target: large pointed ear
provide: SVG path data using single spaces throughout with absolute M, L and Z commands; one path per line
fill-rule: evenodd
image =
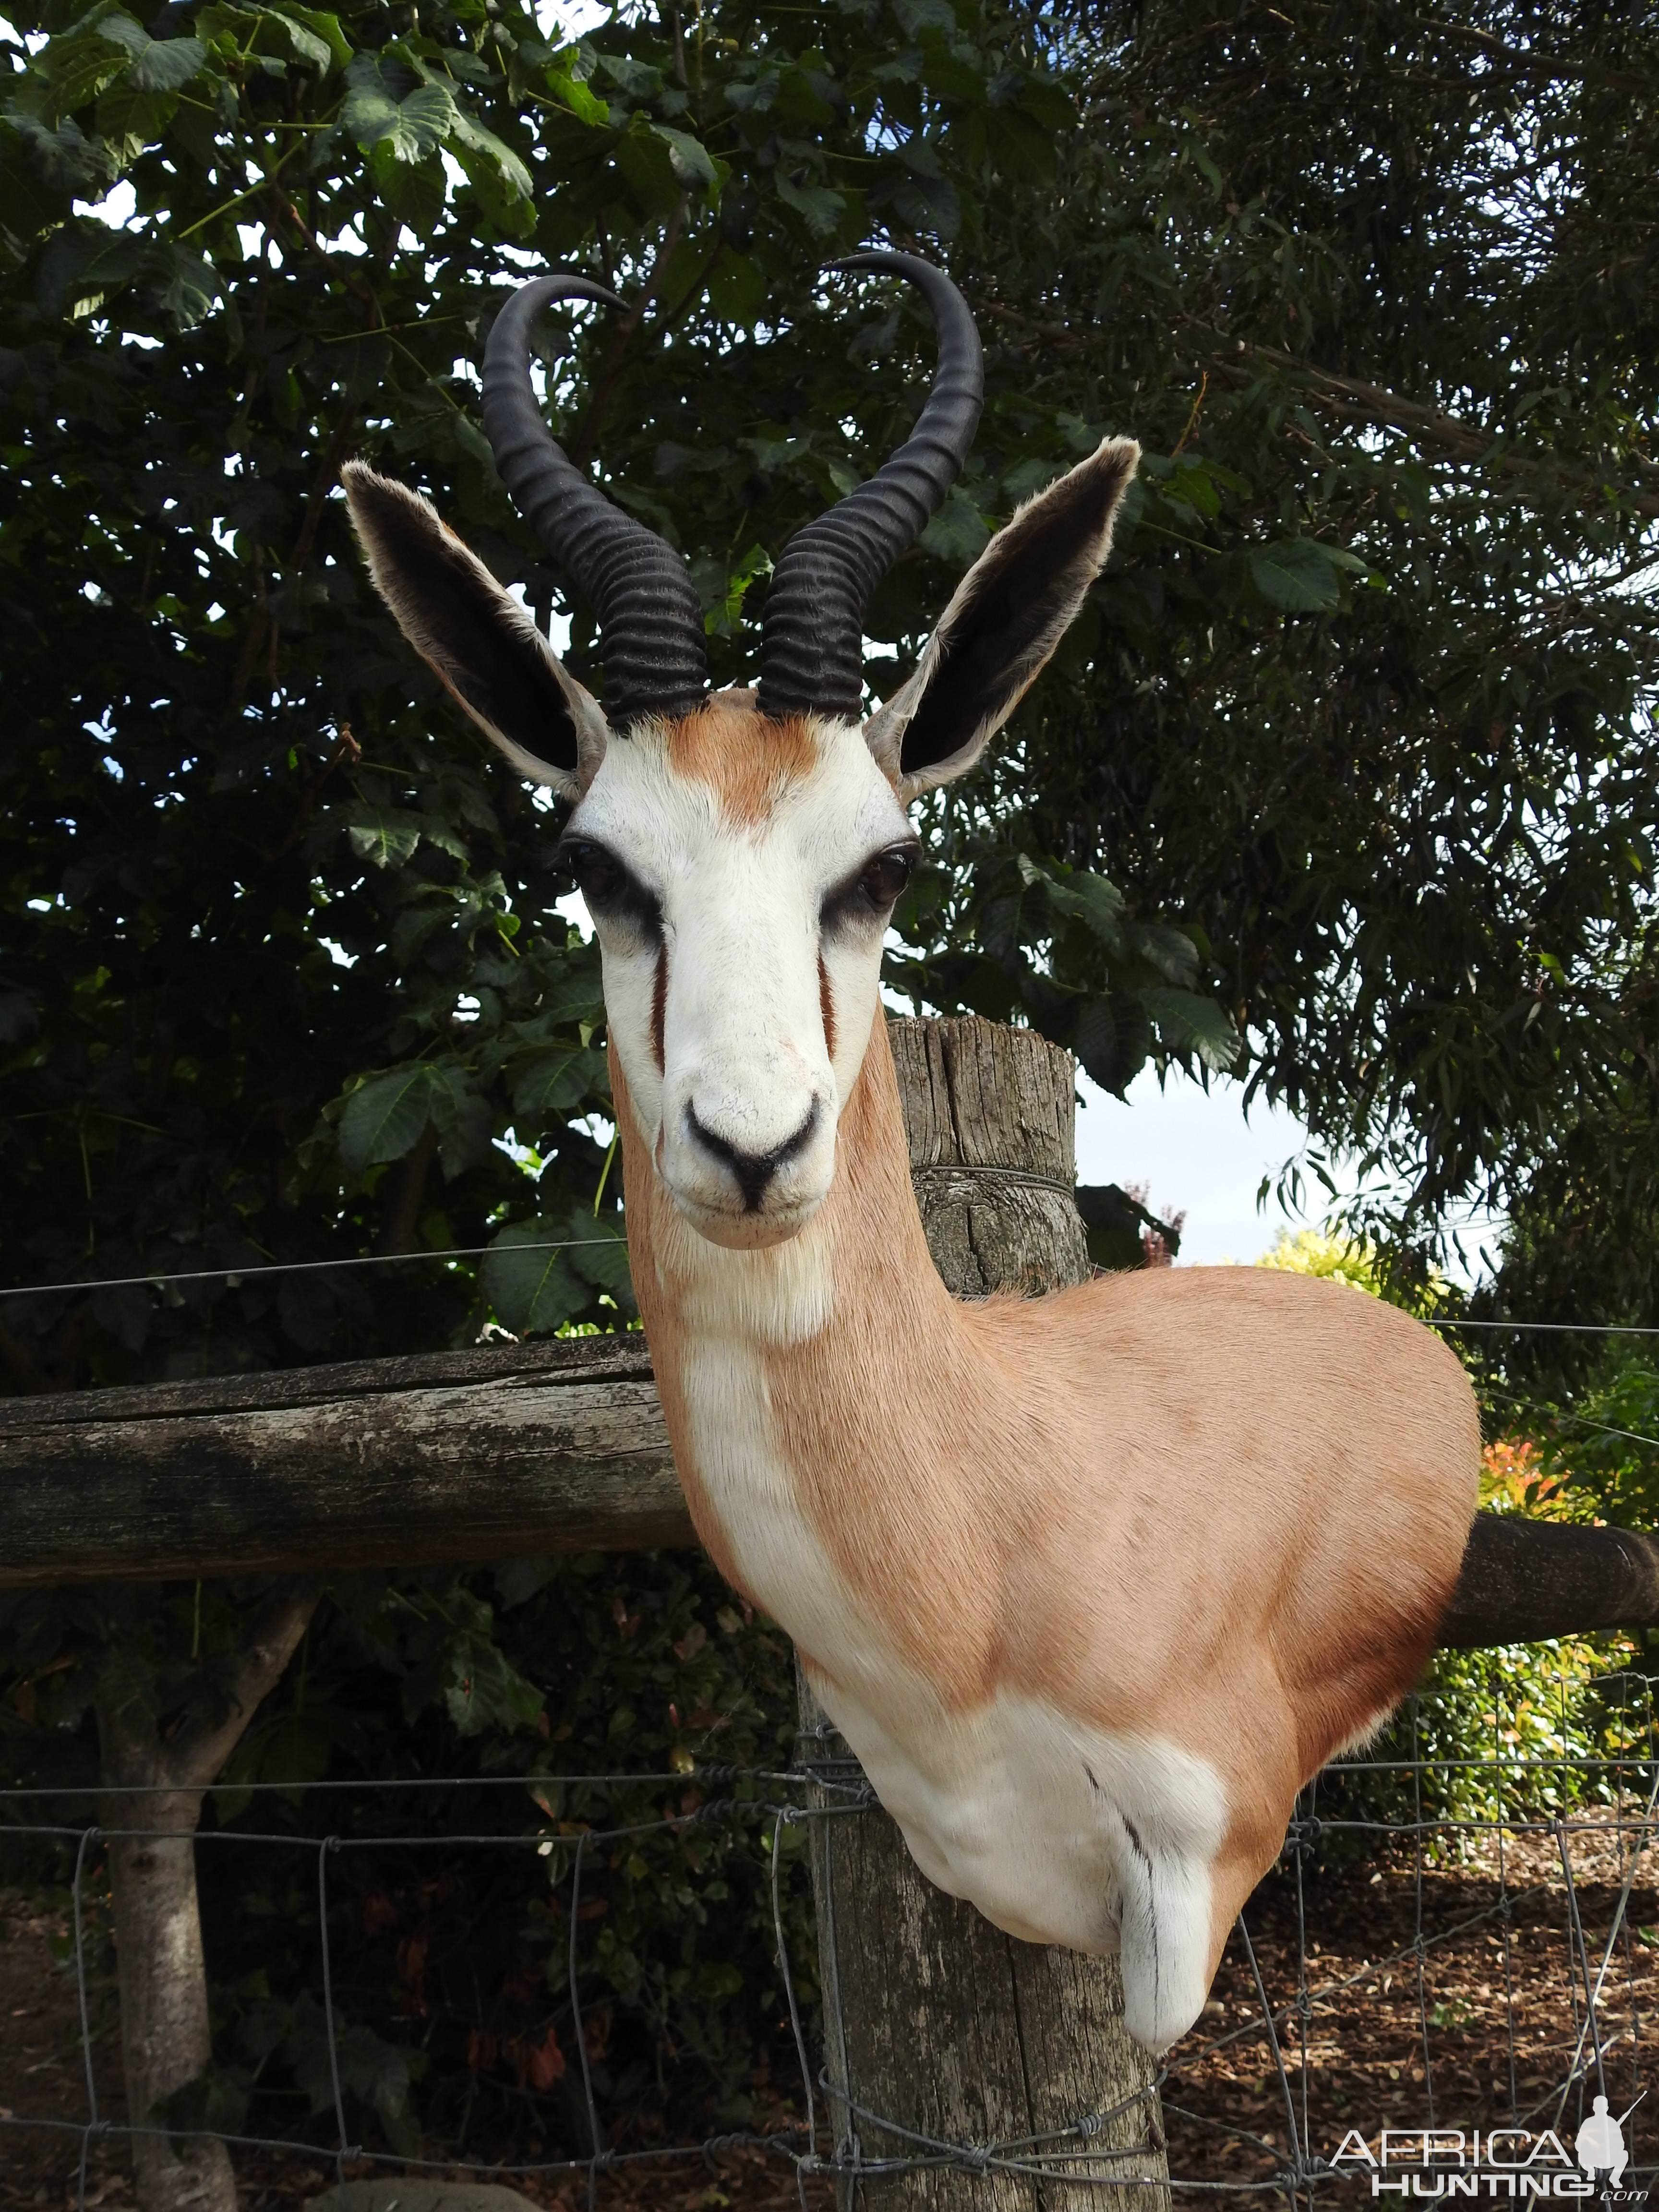
M 463 708 L 522 775 L 574 799 L 586 788 L 603 757 L 609 733 L 602 711 L 592 695 L 564 671 L 526 610 L 508 594 L 425 500 L 357 461 L 342 471 L 349 511 L 374 582 L 406 636 Z
M 1022 507 L 963 578 L 912 677 L 866 723 L 864 732 L 871 750 L 904 800 L 966 773 L 1012 711 L 1052 654 L 1109 553 L 1115 515 L 1138 465 L 1140 448 L 1130 439 L 1105 441 L 1093 455 Z

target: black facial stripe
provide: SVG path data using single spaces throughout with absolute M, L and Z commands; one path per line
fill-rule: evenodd
M 571 874 L 595 919 L 630 925 L 648 941 L 659 944 L 664 934 L 660 900 L 606 845 L 589 836 L 566 836 L 556 848 L 554 860 Z

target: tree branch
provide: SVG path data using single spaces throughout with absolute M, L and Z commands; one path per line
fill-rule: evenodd
M 1401 430 L 1447 460 L 1461 464 L 1492 463 L 1524 485 L 1548 481 L 1589 498 L 1599 496 L 1604 479 L 1584 468 L 1538 453 L 1506 448 L 1501 436 L 1388 388 L 1321 368 L 1282 349 L 1219 332 L 1191 317 L 1180 319 L 1193 339 L 1199 367 L 1236 389 L 1251 381 L 1250 362 L 1276 369 L 1298 384 L 1311 404 L 1341 421 Z M 976 314 L 1015 328 L 1053 353 L 1086 354 L 1092 335 L 1028 316 L 1000 302 L 976 296 L 972 302 Z M 1659 467 L 1634 453 L 1626 455 L 1622 467 L 1656 485 L 1654 489 L 1630 488 L 1627 495 L 1633 511 L 1645 516 L 1659 516 Z
M 415 1234 L 430 1166 L 440 1140 L 437 1127 L 429 1119 L 418 1140 L 399 1163 L 391 1200 L 385 1213 L 378 1249 L 387 1257 L 410 1253 L 414 1248 Z
M 256 1613 L 224 1689 L 224 1709 L 213 1719 L 204 1714 L 187 1723 L 166 1747 L 163 1756 L 169 1780 L 192 1790 L 205 1790 L 216 1778 L 262 1701 L 276 1686 L 309 1626 L 321 1597 L 320 1585 L 309 1580 L 284 1583 L 273 1590 Z
M 1399 429 L 1456 463 L 1493 462 L 1507 474 L 1524 479 L 1546 477 L 1588 497 L 1598 494 L 1601 481 L 1589 470 L 1528 453 L 1506 449 L 1500 437 L 1426 404 L 1358 379 L 1329 371 L 1275 348 L 1224 335 L 1188 320 L 1194 337 L 1211 350 L 1206 364 L 1210 372 L 1236 386 L 1250 380 L 1242 356 L 1275 368 L 1298 382 L 1315 405 L 1344 421 Z M 1631 507 L 1644 515 L 1659 515 L 1659 491 L 1630 489 Z M 1629 467 L 1644 477 L 1659 474 L 1638 456 L 1629 456 Z
M 625 355 L 658 289 L 670 258 L 682 234 L 689 208 L 690 191 L 682 191 L 649 271 L 631 307 L 616 327 L 590 398 L 588 408 L 577 438 L 570 451 L 572 464 L 579 471 L 585 471 L 590 464 Z

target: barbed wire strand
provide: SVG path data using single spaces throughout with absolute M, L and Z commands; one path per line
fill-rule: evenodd
M 0 1287 L 0 1297 L 38 1296 L 134 1287 L 164 1288 L 220 1279 L 236 1289 L 250 1279 L 281 1274 L 309 1273 L 422 1261 L 510 1255 L 528 1252 L 547 1252 L 605 1246 L 622 1249 L 626 1240 L 613 1235 L 574 1239 L 515 1242 L 472 1247 L 345 1256 L 305 1261 L 239 1263 L 179 1273 L 143 1273 L 116 1278 L 78 1279 L 45 1284 Z
M 1316 2010 L 1364 1981 L 1386 1987 L 1389 1966 L 1413 1960 L 1427 2129 L 1438 2126 L 1427 1961 L 1431 1953 L 1496 1919 L 1504 1960 L 1504 2024 L 1510 2112 L 1517 2127 L 1548 2106 L 1558 2132 L 1574 2091 L 1606 2094 L 1607 2054 L 1628 2043 L 1632 2095 L 1642 2090 L 1639 2002 L 1631 1915 L 1638 1875 L 1659 1825 L 1659 1758 L 1652 1677 L 1629 1672 L 1601 1679 L 1607 1747 L 1597 1759 L 1568 1753 L 1574 1723 L 1562 1676 L 1548 1743 L 1535 1756 L 1504 1749 L 1504 1692 L 1510 1687 L 1510 1735 L 1520 1719 L 1519 1694 L 1496 1668 L 1479 1695 L 1490 1700 L 1494 1754 L 1488 1759 L 1443 1760 L 1424 1754 L 1421 1692 L 1407 1702 L 1408 1760 L 1334 1762 L 1299 1798 L 1279 1864 L 1290 1878 L 1291 1993 L 1274 2002 L 1256 1944 L 1242 1914 L 1235 1935 L 1255 1992 L 1255 2018 L 1178 2054 L 1126 2098 L 1046 2133 L 977 2143 L 946 2141 L 875 2109 L 854 2095 L 845 2072 L 848 2043 L 833 1956 L 824 1978 L 830 2057 L 816 2087 L 842 2114 L 827 2158 L 818 2151 L 816 2097 L 782 1910 L 784 1839 L 798 1825 L 819 1839 L 827 1930 L 834 1949 L 834 1830 L 840 1819 L 864 1816 L 872 1801 L 840 1757 L 784 1769 L 708 1766 L 694 1777 L 772 1790 L 773 1797 L 713 1797 L 693 1808 L 550 1837 L 546 1828 L 386 1835 L 213 1827 L 197 1841 L 315 1852 L 323 2026 L 328 2048 L 333 2147 L 295 2139 L 103 2118 L 95 2076 L 85 1890 L 94 1850 L 127 1835 L 157 1840 L 191 1830 L 12 1821 L 9 1832 L 74 1843 L 70 1903 L 86 2117 L 80 2122 L 0 2112 L 0 2127 L 66 2133 L 79 2138 L 75 2203 L 86 2212 L 91 2150 L 99 2140 L 204 2142 L 331 2163 L 338 2179 L 356 2162 L 387 2171 L 585 2177 L 593 2208 L 601 2172 L 753 2149 L 791 2160 L 802 2207 L 809 2179 L 848 2184 L 923 2170 L 1018 2175 L 1054 2187 L 1280 2196 L 1297 2212 L 1343 2172 L 1313 2150 Z M 586 2156 L 512 2162 L 404 2157 L 355 2142 L 342 2063 L 327 1862 L 339 1853 L 465 1846 L 569 1851 L 568 1990 L 589 2136 Z M 769 1824 L 771 1922 L 801 2081 L 805 2121 L 684 2143 L 613 2151 L 605 2141 L 587 2046 L 580 1946 L 584 1868 L 592 1850 L 624 1839 L 707 1826 L 736 1836 L 751 1817 Z M 1523 1833 L 1553 1842 L 1565 1911 L 1565 1990 L 1575 2025 L 1562 2079 L 1522 2112 L 1510 1839 Z M 1348 1974 L 1313 1981 L 1307 1868 L 1322 1839 L 1347 1831 L 1410 1845 L 1412 1939 Z M 1225 2050 L 1263 2038 L 1288 2133 L 1285 2151 L 1241 2122 L 1218 2119 L 1164 2097 Z M 1427 1839 L 1477 1832 L 1496 1842 L 1498 1900 L 1430 1931 L 1427 1907 Z M 1212 2171 L 1176 2174 L 1102 2171 L 1164 2150 L 1156 2116 L 1160 2099 L 1165 2112 L 1266 2158 L 1272 2171 L 1254 2179 Z M 1410 1772 L 1410 1819 L 1334 1817 L 1320 1805 L 1322 1780 L 1369 1772 L 1378 1778 Z M 1593 1964 L 1572 1840 L 1613 1835 L 1620 1880 L 1598 1964 Z M 1472 1773 L 1490 1778 L 1485 1814 L 1475 1819 L 1427 1805 L 1425 1779 L 1464 1790 Z M 684 1773 L 568 1777 L 569 1783 L 612 1794 L 687 1783 Z M 1547 1816 L 1526 1814 L 1509 1796 L 1528 1775 L 1557 1775 L 1558 1805 Z M 1630 2025 L 1606 2030 L 1612 1961 L 1623 1950 Z M 1103 2132 L 1138 2108 L 1151 2142 L 1121 2147 L 1100 2141 Z M 379 1787 L 427 1790 L 509 1778 L 418 1777 L 380 1780 Z M 553 1777 L 517 1777 L 547 1820 Z M 1287 2064 L 1280 2021 L 1297 2027 L 1297 2081 Z M 11 1799 L 51 1796 L 45 1784 L 4 1792 Z M 1582 1810 L 1598 1789 L 1612 1820 Z M 1632 2133 L 1631 2181 L 1653 2171 L 1635 2163 Z M 898 2147 L 875 2153 L 866 2136 Z
M 526 1241 L 394 1253 L 341 1255 L 308 1261 L 232 1262 L 188 1271 L 149 1270 L 110 1278 L 75 1278 L 45 1283 L 0 1286 L 0 1298 L 39 1297 L 125 1288 L 171 1288 L 196 1283 L 225 1281 L 232 1288 L 269 1275 L 308 1273 L 407 1264 L 625 1245 L 625 1237 L 613 1234 L 579 1238 Z M 1659 1337 L 1659 1324 L 1632 1324 L 1419 1315 L 1425 1327 L 1458 1330 Z M 1015 1184 L 1071 1190 L 1054 1178 L 1025 1170 L 929 1164 L 912 1170 L 912 1177 L 1000 1178 Z

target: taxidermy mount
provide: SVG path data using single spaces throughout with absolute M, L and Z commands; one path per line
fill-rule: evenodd
M 1480 1439 L 1473 1393 L 1454 1354 L 1406 1313 L 1334 1283 L 1249 1268 L 1152 1270 L 1104 1277 L 1033 1300 L 953 1301 L 935 1274 L 918 1213 L 878 985 L 885 927 L 919 852 L 908 802 L 970 771 L 1048 659 L 1104 562 L 1139 448 L 1114 438 L 1019 509 L 962 580 L 912 675 L 871 714 L 862 712 L 862 618 L 874 591 L 942 502 L 970 450 L 982 398 L 980 349 L 969 308 L 942 270 L 884 251 L 842 264 L 899 276 L 921 290 L 939 331 L 939 369 L 911 437 L 884 467 L 784 549 L 765 598 L 758 690 L 708 695 L 700 605 L 683 558 L 575 471 L 543 422 L 528 369 L 532 320 L 553 300 L 620 301 L 582 277 L 540 277 L 507 302 L 488 340 L 483 411 L 499 470 L 518 506 L 599 619 L 604 705 L 566 671 L 532 619 L 420 496 L 355 463 L 345 477 L 353 519 L 374 580 L 414 647 L 515 769 L 571 802 L 561 843 L 599 935 L 632 1272 L 678 1470 L 698 1532 L 722 1573 L 794 1638 L 807 1676 L 928 1877 L 1019 1938 L 1121 1955 L 1128 2030 L 1158 2051 L 1197 2019 L 1235 1915 L 1278 1853 L 1297 1790 L 1335 1752 L 1366 1739 L 1418 1677 L 1455 1587 L 1476 1500 Z

